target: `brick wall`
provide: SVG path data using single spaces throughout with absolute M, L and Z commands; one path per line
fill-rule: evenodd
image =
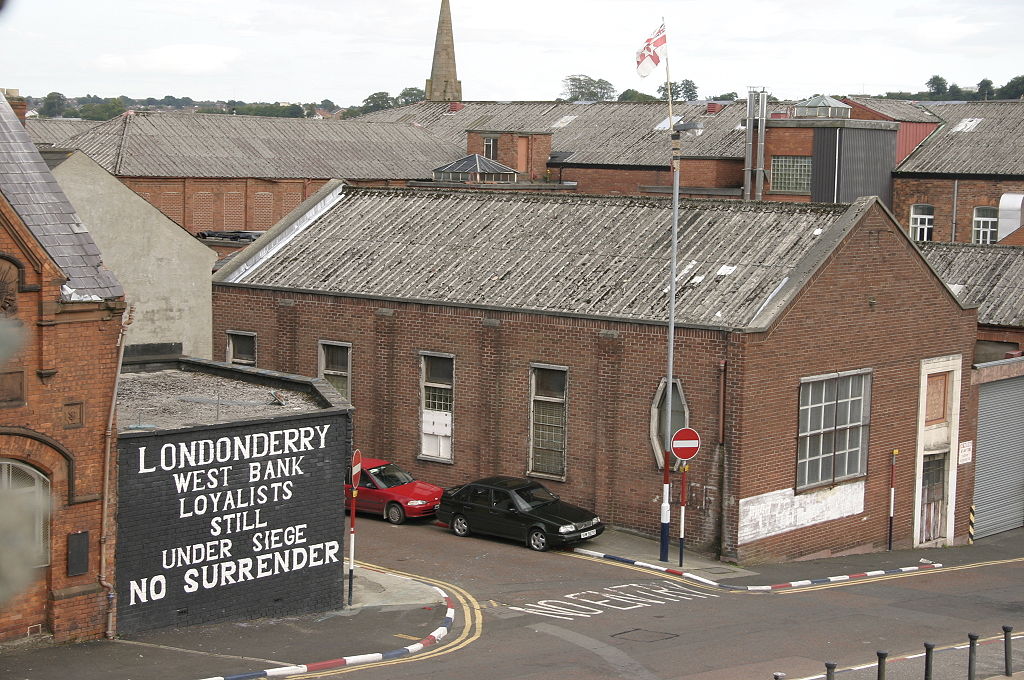
M 708 330 L 678 330 L 675 374 L 681 377 L 691 413 L 690 425 L 702 433 L 703 448 L 690 469 L 687 537 L 693 546 L 716 550 L 725 513 L 725 554 L 752 561 L 851 548 L 883 540 L 888 477 L 880 462 L 892 447 L 914 451 L 920 359 L 960 352 L 969 368 L 975 331 L 973 313 L 960 311 L 909 246 L 896 238 L 882 211 L 877 208 L 772 332 L 748 336 Z M 529 376 L 532 362 L 568 367 L 567 476 L 549 485 L 570 501 L 594 508 L 608 523 L 658 533 L 661 480 L 650 437 L 650 410 L 664 371 L 665 329 L 655 326 L 271 291 L 219 285 L 214 288 L 214 357 L 224 357 L 226 329 L 257 332 L 259 367 L 316 376 L 318 339 L 351 343 L 355 444 L 366 455 L 395 459 L 423 479 L 447 486 L 490 474 L 525 475 L 529 456 Z M 795 485 L 799 378 L 846 368 L 874 368 L 876 389 L 871 408 L 877 423 L 872 433 L 866 510 L 863 516 L 821 524 L 737 547 L 738 499 Z M 419 459 L 420 353 L 426 351 L 455 355 L 453 465 Z M 970 394 L 965 387 L 961 439 L 974 439 Z M 897 529 L 899 540 L 910 540 L 907 504 Z M 724 378 L 724 442 L 720 436 L 719 401 Z M 922 301 L 919 311 L 904 308 L 908 294 Z M 912 487 L 901 491 L 900 503 L 912 504 Z
M 278 180 L 250 179 L 155 178 L 121 177 L 122 182 L 193 234 L 206 229 L 221 230 L 265 230 L 272 226 L 300 203 L 321 188 L 328 180 L 318 179 L 292 179 Z
M 37 274 L 30 259 L 42 255 L 38 250 L 24 250 L 31 241 L 19 223 L 15 226 L 0 213 L 0 251 L 25 265 L 25 284 L 39 288 L 18 293 L 15 317 L 23 329 L 25 344 L 3 367 L 3 371 L 24 370 L 25 404 L 0 409 L 0 456 L 28 465 L 49 479 L 52 497 L 50 567 L 37 569 L 28 590 L 8 604 L 0 618 L 0 639 L 25 636 L 30 629 L 50 630 L 57 640 L 82 639 L 101 636 L 105 627 L 106 597 L 99 583 L 102 490 L 106 424 L 113 396 L 117 358 L 116 340 L 120 329 L 120 309 L 100 303 L 55 304 L 63 277 L 45 258 Z M 88 570 L 80 576 L 67 576 L 67 536 L 81 531 L 89 531 Z M 113 549 L 113 536 L 107 549 Z
M 1024 180 L 991 180 L 931 178 L 911 178 L 895 175 L 893 182 L 893 212 L 898 221 L 906 228 L 909 223 L 911 207 L 915 204 L 929 204 L 935 207 L 933 241 L 971 243 L 974 207 L 991 207 L 998 208 L 1001 195 L 1005 193 L 1024 193 Z M 999 243 L 1003 245 L 1024 245 L 1024 230 L 1018 230 Z
M 792 202 L 809 202 L 811 199 L 809 190 L 806 194 L 799 194 L 780 192 L 774 192 L 770 182 L 772 166 L 772 160 L 774 156 L 813 156 L 813 128 L 800 128 L 770 127 L 765 137 L 765 168 L 766 172 L 763 199 Z M 755 159 L 756 157 L 756 138 L 755 140 Z

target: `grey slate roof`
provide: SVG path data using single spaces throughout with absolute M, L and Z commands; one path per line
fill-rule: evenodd
M 858 96 L 848 96 L 844 98 L 866 107 L 899 122 L 926 122 L 937 123 L 942 122 L 940 118 L 917 102 L 903 100 Z
M 552 133 L 552 151 L 571 153 L 563 162 L 577 164 L 668 166 L 671 160 L 670 131 L 654 129 L 668 118 L 666 102 L 462 102 L 463 109 L 451 113 L 449 102 L 424 102 L 366 114 L 356 120 L 403 122 L 415 123 L 454 143 L 465 146 L 466 130 L 515 131 L 543 131 Z M 744 154 L 744 130 L 736 127 L 745 119 L 746 103 L 741 102 L 728 105 L 716 114 L 706 115 L 706 104 L 678 102 L 674 104 L 673 115 L 687 121 L 698 120 L 704 123 L 704 132 L 699 138 L 683 142 L 683 157 L 716 158 L 742 158 Z
M 979 324 L 1015 327 L 1024 326 L 1024 247 L 995 245 L 982 245 L 955 243 L 919 242 L 918 246 L 928 262 L 943 282 L 953 290 L 963 305 L 978 305 L 978 320 Z
M 413 125 L 372 123 L 344 120 L 322 120 L 212 114 L 153 114 L 129 112 L 65 141 L 65 145 L 80 149 L 114 175 L 133 177 L 297 178 L 394 179 L 428 179 L 433 168 L 465 155 L 465 143 L 455 145 Z
M 435 169 L 435 172 L 464 173 L 515 174 L 515 170 L 497 162 L 477 154 L 471 154 L 444 166 Z
M 215 275 L 215 281 L 339 294 L 658 323 L 666 323 L 671 217 L 671 201 L 665 199 L 398 189 L 361 189 L 326 186 L 316 198 L 327 210 L 299 231 L 286 224 L 269 231 Z M 864 198 L 849 206 L 772 202 L 684 201 L 680 209 L 677 324 L 715 328 L 765 328 L 875 199 Z
M 938 105 L 931 105 L 930 110 L 943 119 L 944 123 L 896 168 L 896 173 L 933 173 L 954 176 L 977 175 L 1004 175 L 1024 177 L 1024 101 L 1000 102 L 989 101 Z
M 88 231 L 82 224 L 70 203 L 5 98 L 0 97 L 0 193 L 11 205 L 54 262 L 68 277 L 63 296 L 64 300 L 109 299 L 122 297 L 123 290 L 113 273 L 103 267 L 99 250 Z
M 26 122 L 26 128 L 33 142 L 39 144 L 47 144 L 59 147 L 68 138 L 86 131 L 100 124 L 101 121 L 73 119 L 54 119 L 28 118 Z

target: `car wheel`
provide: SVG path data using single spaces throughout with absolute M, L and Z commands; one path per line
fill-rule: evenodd
M 548 542 L 545 533 L 539 529 L 533 528 L 535 529 L 530 530 L 528 537 L 528 546 L 533 550 L 542 552 L 548 550 Z
M 468 523 L 465 517 L 461 515 L 456 515 L 452 518 L 451 525 L 451 529 L 454 534 L 461 537 L 467 536 L 470 532 Z
M 385 512 L 385 517 L 389 523 L 397 525 L 401 524 L 405 521 L 406 517 L 405 513 L 402 507 L 397 503 L 392 502 L 387 505 Z

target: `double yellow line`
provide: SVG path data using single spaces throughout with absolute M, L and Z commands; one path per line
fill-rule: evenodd
M 356 561 L 358 566 L 409 578 L 418 581 L 436 586 L 448 594 L 456 604 L 455 608 L 456 612 L 452 625 L 454 630 L 461 611 L 465 620 L 456 636 L 450 640 L 446 638 L 422 652 L 393 659 L 293 676 L 297 678 L 316 678 L 329 677 L 365 669 L 413 662 L 448 654 L 462 649 L 481 637 L 484 629 L 480 603 L 466 591 L 452 584 L 414 574 L 406 573 L 367 563 Z

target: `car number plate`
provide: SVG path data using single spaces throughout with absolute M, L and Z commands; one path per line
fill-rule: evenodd
M 596 534 L 596 530 L 592 529 L 592 530 L 585 531 L 580 534 L 581 538 L 583 539 L 595 536 Z

